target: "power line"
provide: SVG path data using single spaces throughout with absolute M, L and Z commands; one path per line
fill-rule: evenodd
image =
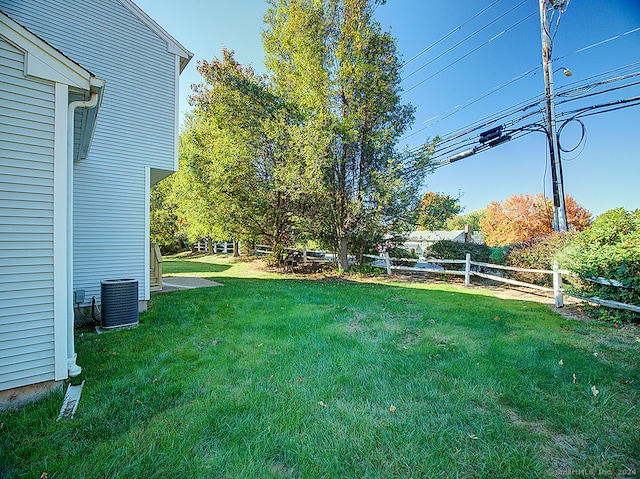
M 408 138 L 453 115 L 479 101 L 489 96 L 534 72 L 540 69 L 540 64 L 538 66 L 520 74 L 508 81 L 492 88 L 479 96 L 473 99 L 468 100 L 462 103 L 462 105 L 457 105 L 423 122 L 423 124 L 430 121 L 430 123 L 406 136 L 403 138 Z
M 595 47 L 609 42 L 630 34 L 640 31 L 640 27 L 639 27 L 626 32 L 595 43 L 577 50 L 569 54 L 565 55 L 559 58 L 564 58 L 568 56 L 582 52 Z
M 462 56 L 434 73 L 410 88 L 402 92 L 401 96 L 403 96 L 407 93 L 413 90 L 427 81 L 451 67 L 470 55 L 474 53 L 478 50 L 484 46 L 489 44 L 493 41 L 514 28 L 530 18 L 532 16 L 536 14 L 536 12 L 531 13 L 531 14 L 512 25 L 478 46 Z
M 457 43 L 450 47 L 409 74 L 403 77 L 402 81 L 404 81 L 420 71 L 456 48 L 467 41 L 475 36 L 487 28 L 501 19 L 526 2 L 526 0 L 522 0 L 521 2 L 493 20 L 487 24 L 472 33 Z
M 441 144 L 445 143 L 451 140 L 498 122 L 520 111 L 524 111 L 538 104 L 544 99 L 543 95 L 538 95 L 506 108 L 498 112 L 460 128 L 442 136 Z M 582 93 L 590 91 L 599 86 L 634 77 L 640 74 L 640 72 L 634 72 L 620 76 L 606 79 L 591 83 L 585 83 L 589 81 L 600 78 L 607 74 L 616 73 L 627 71 L 631 68 L 639 66 L 640 62 L 636 62 L 624 66 L 609 70 L 582 80 L 570 83 L 558 89 L 555 96 L 558 97 L 567 97 L 578 92 Z M 403 140 L 408 138 L 428 128 L 431 125 L 428 125 L 403 137 Z M 571 98 L 571 100 L 578 100 L 587 97 L 583 95 Z M 493 89 L 495 90 L 500 89 L 501 85 Z M 471 102 L 479 101 L 480 97 Z M 632 87 L 635 83 L 626 85 Z M 564 103 L 570 100 L 566 100 L 561 103 Z M 517 78 L 525 74 L 520 74 Z
M 485 98 L 533 72 L 535 72 L 542 66 L 538 66 L 527 71 L 502 84 L 491 89 L 472 100 L 467 100 L 460 109 L 458 106 L 454 107 L 426 120 L 423 123 L 428 121 L 435 120 L 403 137 L 402 140 L 409 138 L 427 129 L 440 121 Z M 576 85 L 608 75 L 617 72 L 623 72 L 629 69 L 636 68 L 640 62 L 635 62 L 630 64 L 603 72 L 584 79 L 572 82 L 558 88 L 555 95 L 556 97 L 568 95 L 567 89 L 573 87 L 572 91 L 577 91 Z M 640 27 L 615 36 L 607 40 L 598 42 L 590 46 L 581 48 L 571 53 L 554 58 L 554 62 L 593 47 L 622 37 L 626 35 L 640 31 Z M 597 84 L 583 87 L 584 89 L 589 88 L 595 88 Z
M 564 100 L 557 102 L 557 105 L 563 104 L 568 102 L 586 98 L 593 96 L 599 95 L 613 91 L 633 86 L 640 85 L 640 81 L 636 81 L 631 83 L 606 89 L 601 91 L 590 93 L 575 97 L 570 97 Z M 637 72 L 636 75 L 640 75 L 640 72 Z
M 502 0 L 495 0 L 495 1 L 477 13 L 471 18 L 449 32 L 414 56 L 403 64 L 403 67 L 414 61 L 425 53 L 429 51 L 447 38 L 463 28 L 465 26 L 501 1 Z
M 623 80 L 640 75 L 640 72 L 636 71 L 612 78 L 609 78 L 579 87 L 575 86 L 575 85 L 604 76 L 604 74 L 599 74 L 581 81 L 572 83 L 558 89 L 555 96 L 558 97 L 569 96 L 578 92 L 588 92 L 599 86 L 617 81 Z M 635 62 L 635 63 L 607 72 L 606 74 L 618 71 L 618 72 L 628 70 L 628 67 L 634 66 L 632 67 L 640 66 L 640 62 Z M 574 87 L 570 89 L 567 87 L 574 85 Z
M 478 135 L 464 138 L 469 134 L 497 122 L 491 120 L 494 116 L 488 120 L 467 126 L 461 133 L 454 132 L 448 135 L 436 145 L 435 150 L 431 156 L 432 160 L 448 156 L 467 148 L 478 144 Z M 580 117 L 599 113 L 600 112 L 591 113 L 592 110 L 608 107 L 607 112 L 640 104 L 640 97 L 631 97 L 631 99 L 621 100 L 579 109 L 568 112 L 559 113 L 557 118 L 564 118 L 571 116 L 570 120 Z M 500 128 L 512 139 L 522 136 L 522 132 L 545 131 L 544 126 L 538 123 L 532 123 L 519 127 L 515 125 L 541 112 L 536 110 L 527 113 L 503 123 Z M 574 101 L 620 89 L 626 88 L 640 84 L 640 82 L 631 83 L 586 95 L 570 98 L 564 102 Z M 524 108 L 516 109 L 512 108 L 504 115 L 500 119 L 507 117 L 518 111 L 525 111 L 539 104 L 544 98 L 540 98 L 537 102 L 531 103 Z M 407 158 L 413 155 L 419 155 L 424 146 L 420 146 L 406 151 L 404 156 Z M 475 146 L 473 150 L 473 154 L 483 151 L 492 145 L 486 144 L 481 147 Z M 609 80 L 620 80 L 618 78 Z
M 569 112 L 558 114 L 558 117 L 572 116 L 567 121 L 575 120 L 579 118 L 601 114 L 636 106 L 640 106 L 640 95 L 623 99 L 582 108 Z M 458 158 L 454 156 L 450 156 L 434 165 L 432 169 L 436 169 L 472 155 L 479 153 L 499 144 L 519 138 L 535 131 L 547 131 L 537 123 L 532 123 L 513 130 L 505 130 L 505 135 L 504 139 L 493 145 L 489 143 L 478 146 L 471 149 L 469 154 Z M 445 156 L 445 152 L 441 154 L 435 154 L 430 157 L 432 161 Z M 578 145 L 582 142 L 582 137 Z M 578 147 L 577 145 L 574 150 Z

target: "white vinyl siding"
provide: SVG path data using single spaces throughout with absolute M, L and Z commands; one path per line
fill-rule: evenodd
M 24 74 L 24 54 L 0 38 L 0 120 L 0 390 L 7 389 L 54 379 L 54 339 L 53 228 L 54 109 L 55 103 L 54 84 L 26 78 Z
M 107 80 L 89 156 L 74 163 L 74 251 L 74 289 L 84 289 L 88 303 L 94 295 L 100 300 L 100 280 L 131 278 L 139 281 L 139 299 L 145 299 L 145 260 L 149 246 L 146 241 L 145 206 L 145 167 L 169 171 L 175 169 L 176 133 L 176 56 L 167 52 L 167 43 L 117 0 L 26 0 L 20 1 L 0 0 L 0 9 L 96 76 Z

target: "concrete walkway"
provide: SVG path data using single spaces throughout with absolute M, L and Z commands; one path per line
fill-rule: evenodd
M 219 286 L 223 286 L 222 284 L 217 282 L 208 280 L 197 276 L 173 276 L 169 277 L 163 277 L 162 282 L 163 289 L 154 293 L 161 293 L 180 290 L 192 289 L 210 287 Z

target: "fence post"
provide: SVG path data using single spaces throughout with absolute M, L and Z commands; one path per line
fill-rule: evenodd
M 388 252 L 385 252 L 383 256 L 384 256 L 384 258 L 386 265 L 387 274 L 390 275 L 392 274 L 391 265 L 391 263 Z
M 469 287 L 470 285 L 471 264 L 471 257 L 470 253 L 466 253 L 465 262 L 465 287 Z
M 558 308 L 563 307 L 562 281 L 562 277 L 560 272 L 558 262 L 554 259 L 553 268 L 553 287 L 554 293 L 555 307 Z
M 306 242 L 303 246 L 303 264 L 306 265 L 307 263 L 307 249 Z

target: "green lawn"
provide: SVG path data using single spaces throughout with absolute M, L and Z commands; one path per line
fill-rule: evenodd
M 631 328 L 615 329 L 611 324 L 565 320 L 545 306 L 536 303 L 497 299 L 480 290 L 448 285 L 362 281 L 350 276 L 314 280 L 260 272 L 253 264 L 222 256 L 164 260 L 164 272 L 196 274 L 221 282 L 225 286 L 155 295 L 137 328 L 100 335 L 88 329 L 77 335 L 78 360 L 87 383 L 74 420 L 56 422 L 63 395 L 54 394 L 21 410 L 0 413 L 0 478 L 59 478 L 464 478 L 633 477 L 640 468 L 640 415 L 639 330 Z

